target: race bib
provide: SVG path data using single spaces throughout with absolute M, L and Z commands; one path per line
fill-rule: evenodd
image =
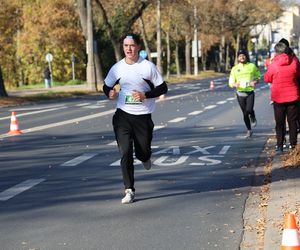
M 241 80 L 240 83 L 239 87 L 241 88 L 245 88 L 249 86 L 250 86 L 250 81 L 248 80 Z
M 138 100 L 134 99 L 135 98 L 131 95 L 126 95 L 125 98 L 125 104 L 141 104 L 142 102 Z

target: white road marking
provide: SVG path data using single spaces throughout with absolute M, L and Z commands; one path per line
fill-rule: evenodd
M 228 146 L 223 146 L 219 153 L 219 154 L 223 154 L 223 155 L 227 153 L 227 152 L 231 146 L 230 146 L 226 145 Z
M 86 153 L 82 155 L 77 157 L 62 164 L 59 166 L 76 166 L 83 162 L 92 158 L 98 154 L 96 153 Z
M 29 115 L 43 113 L 53 111 L 59 110 L 67 108 L 68 107 L 62 106 L 60 107 L 54 108 L 41 110 L 29 112 L 21 114 L 17 114 L 17 117 L 27 116 Z M 5 117 L 0 118 L 0 120 L 4 120 L 12 118 L 9 116 Z
M 186 117 L 179 117 L 174 119 L 169 121 L 169 123 L 175 123 L 180 122 L 186 120 Z
M 208 109 L 212 109 L 218 106 L 214 105 L 208 105 L 210 106 L 207 106 L 203 109 L 207 110 Z
M 65 104 L 55 104 L 53 105 L 39 105 L 38 107 L 34 106 L 33 108 L 33 106 L 20 108 L 14 108 L 9 111 L 21 111 L 34 110 L 49 109 L 53 108 L 57 108 L 65 106 Z
M 90 105 L 90 103 L 81 103 L 76 105 L 74 105 L 78 107 Z
M 40 179 L 30 179 L 16 185 L 0 193 L 0 201 L 6 201 L 19 194 L 25 191 L 42 182 L 46 180 L 42 178 Z
M 230 100 L 235 100 L 237 98 L 234 97 L 230 97 L 232 98 L 228 98 L 225 100 L 232 101 Z
M 218 105 L 227 103 L 227 101 L 220 101 L 216 103 L 218 104 Z
M 189 115 L 197 115 L 201 113 L 203 113 L 203 111 L 201 110 L 197 110 L 199 111 L 194 111 L 188 114 Z
M 105 107 L 104 105 L 88 105 L 90 106 L 85 106 L 82 108 L 93 109 L 97 109 Z
M 61 126 L 65 125 L 79 122 L 87 120 L 96 118 L 114 113 L 115 112 L 114 108 L 113 110 L 110 110 L 96 114 L 89 115 L 82 117 L 75 118 L 73 119 L 60 122 L 54 123 L 49 124 L 35 127 L 27 129 L 22 130 L 22 132 L 23 134 L 31 132 L 39 131 L 44 130 L 50 128 Z M 4 138 L 13 136 L 14 135 L 6 134 L 2 134 L 1 136 L 0 134 L 0 138 Z
M 158 125 L 154 126 L 154 131 L 161 129 L 166 127 L 166 125 Z

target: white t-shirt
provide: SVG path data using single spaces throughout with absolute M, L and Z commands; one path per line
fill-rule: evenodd
M 105 80 L 105 84 L 109 87 L 113 87 L 118 80 L 121 88 L 119 94 L 117 103 L 117 107 L 128 113 L 136 115 L 144 114 L 148 114 L 153 112 L 155 108 L 155 99 L 153 98 L 146 99 L 141 102 L 136 102 L 132 97 L 132 93 L 134 90 L 142 92 L 147 92 L 151 90 L 150 85 L 143 79 L 149 80 L 155 87 L 163 83 L 163 79 L 161 75 L 154 64 L 147 60 L 139 57 L 139 61 L 134 64 L 130 65 L 125 62 L 125 58 L 116 63 L 110 70 Z

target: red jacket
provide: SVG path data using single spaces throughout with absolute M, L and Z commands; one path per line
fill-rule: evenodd
M 274 102 L 279 103 L 293 102 L 294 101 L 299 100 L 299 94 L 298 79 L 300 79 L 300 67 L 298 59 L 293 55 L 288 55 L 283 53 L 276 56 L 273 60 L 264 76 L 264 82 L 272 84 L 271 91 L 271 98 Z

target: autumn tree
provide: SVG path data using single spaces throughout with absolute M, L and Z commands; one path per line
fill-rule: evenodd
M 36 0 L 34 4 L 29 3 L 23 6 L 23 28 L 21 32 L 20 43 L 20 48 L 19 55 L 26 66 L 25 74 L 27 79 L 32 83 L 37 83 L 41 81 L 43 70 L 45 66 L 45 55 L 50 51 L 53 55 L 53 63 L 52 73 L 55 80 L 62 81 L 69 81 L 71 74 L 71 66 L 72 54 L 75 54 L 77 60 L 76 67 L 76 71 L 80 78 L 84 80 L 85 64 L 85 59 L 84 40 L 80 29 L 78 16 L 74 4 L 73 0 L 62 0 L 58 1 L 44 0 Z

